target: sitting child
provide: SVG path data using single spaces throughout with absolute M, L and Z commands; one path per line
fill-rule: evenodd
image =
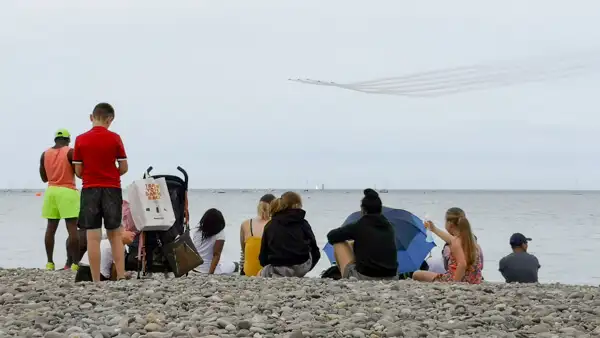
M 103 238 L 100 243 L 100 248 L 101 260 L 100 262 L 101 280 L 110 280 L 113 275 L 113 261 L 111 247 L 110 243 L 104 231 Z M 122 235 L 123 245 L 130 245 L 137 234 L 137 230 L 133 221 L 129 204 L 126 200 L 123 200 L 122 209 L 122 220 L 121 224 L 123 229 Z M 76 282 L 83 281 L 92 281 L 91 271 L 89 265 L 89 260 L 87 252 L 81 251 L 83 252 L 80 262 L 78 271 L 76 275 Z M 85 235 L 85 230 L 82 231 Z
M 100 241 L 100 265 L 101 279 L 102 281 L 115 279 L 112 272 L 113 260 L 112 251 L 110 243 L 108 239 L 105 238 Z M 75 280 L 76 282 L 87 281 L 92 281 L 91 271 L 89 265 L 89 260 L 87 252 L 86 252 L 80 261 L 79 268 L 77 272 Z M 122 236 L 124 246 L 131 244 L 136 234 L 133 232 L 124 230 Z
M 79 249 L 78 257 L 73 257 L 69 252 L 68 248 L 69 240 L 66 240 L 66 244 L 67 260 L 65 264 L 64 270 L 71 270 L 72 264 L 77 264 L 79 260 L 83 257 L 87 250 L 87 242 L 86 229 L 81 228 L 78 223 Z M 121 224 L 124 230 L 136 233 L 138 232 L 135 226 L 128 201 L 123 200 L 122 207 L 122 222 Z M 103 238 L 106 238 L 105 233 Z
M 199 254 L 203 258 L 203 263 L 198 268 L 199 272 L 207 274 L 232 274 L 239 271 L 239 264 L 236 262 L 222 260 L 221 256 L 225 242 L 225 220 L 221 212 L 217 209 L 211 208 L 205 212 L 199 223 L 197 230 L 193 235 L 193 242 Z
M 438 228 L 430 221 L 425 222 L 425 227 L 429 229 L 445 241 L 449 246 L 449 258 L 445 273 L 439 273 L 431 271 L 416 271 L 413 275 L 414 280 L 429 282 L 464 282 L 472 284 L 480 284 L 482 280 L 482 270 L 483 266 L 482 259 L 481 250 L 472 231 L 471 225 L 462 209 L 458 208 L 450 208 L 446 214 L 446 232 Z

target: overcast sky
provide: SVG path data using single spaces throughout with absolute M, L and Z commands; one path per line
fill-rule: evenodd
M 93 1 L 3 0 L 0 15 L 0 99 L 3 119 L 0 129 L 6 143 L 1 151 L 0 188 L 42 188 L 37 170 L 40 153 L 52 144 L 53 132 L 60 127 L 79 135 L 90 127 L 88 115 L 95 104 L 104 100 L 114 105 L 117 117 L 112 129 L 122 135 L 130 162 L 130 173 L 123 178 L 124 185 L 141 176 L 146 166 L 153 165 L 157 172 L 172 173 L 179 164 L 189 171 L 193 188 L 305 187 L 323 183 L 330 188 L 360 188 L 366 185 L 402 189 L 434 188 L 441 189 L 600 189 L 599 164 L 600 119 L 597 89 L 600 85 L 599 74 L 565 80 L 500 88 L 437 98 L 412 98 L 367 94 L 290 82 L 286 79 L 301 77 L 340 81 L 361 81 L 428 70 L 576 51 L 600 45 L 600 1 L 592 0 L 426 1 L 284 1 L 280 0 L 196 1 L 115 0 Z

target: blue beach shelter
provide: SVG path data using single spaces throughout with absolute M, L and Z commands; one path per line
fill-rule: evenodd
M 397 255 L 398 259 L 398 270 L 399 274 L 418 271 L 423 262 L 435 245 L 435 243 L 426 241 L 426 230 L 422 220 L 406 210 L 383 207 L 383 215 L 388 219 L 395 229 L 396 244 L 398 251 Z M 335 261 L 332 244 L 327 243 L 323 250 L 332 264 L 335 264 Z M 358 221 L 361 216 L 361 211 L 353 213 L 347 217 L 342 226 Z

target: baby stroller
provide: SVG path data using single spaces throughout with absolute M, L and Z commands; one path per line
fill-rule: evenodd
M 189 234 L 189 227 L 187 223 L 188 205 L 187 197 L 188 185 L 188 173 L 178 165 L 177 169 L 183 174 L 184 178 L 173 175 L 155 175 L 149 176 L 155 179 L 164 178 L 168 188 L 176 220 L 172 227 L 165 231 L 143 231 L 138 234 L 129 248 L 126 260 L 126 269 L 137 271 L 137 277 L 151 273 L 168 273 L 173 272 L 176 277 L 180 277 L 201 264 L 202 260 L 195 248 Z M 143 177 L 147 178 L 154 167 L 150 166 Z

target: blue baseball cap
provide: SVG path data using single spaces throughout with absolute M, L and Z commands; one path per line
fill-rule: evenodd
M 514 233 L 510 238 L 510 245 L 513 247 L 518 247 L 528 243 L 528 242 L 532 240 L 532 239 L 527 237 L 521 233 Z

